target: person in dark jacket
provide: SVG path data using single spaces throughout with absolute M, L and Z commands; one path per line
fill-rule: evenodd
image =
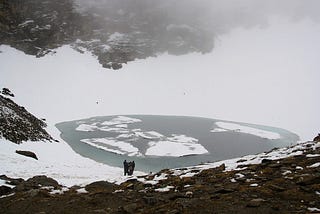
M 124 167 L 124 175 L 125 177 L 128 173 L 128 164 L 126 160 L 125 159 L 123 163 Z
M 132 161 L 132 173 L 130 174 L 133 174 L 135 167 L 135 163 L 136 162 Z

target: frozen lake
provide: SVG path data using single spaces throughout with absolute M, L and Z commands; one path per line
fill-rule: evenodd
M 123 160 L 132 161 L 136 161 L 136 169 L 148 172 L 154 172 L 166 168 L 174 168 L 190 166 L 206 162 L 210 162 L 237 157 L 249 154 L 254 154 L 270 150 L 276 147 L 282 147 L 295 144 L 300 138 L 295 134 L 283 129 L 258 125 L 195 117 L 175 116 L 131 115 L 125 116 L 109 116 L 97 117 L 73 121 L 63 122 L 55 125 L 61 131 L 61 138 L 67 142 L 73 150 L 83 156 L 108 165 L 122 167 Z

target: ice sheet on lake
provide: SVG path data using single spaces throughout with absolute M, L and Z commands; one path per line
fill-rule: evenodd
M 179 157 L 189 155 L 195 155 L 209 153 L 202 145 L 198 143 L 198 139 L 184 135 L 179 135 L 173 134 L 169 137 L 155 131 L 148 131 L 140 129 L 129 129 L 128 124 L 143 122 L 139 119 L 123 116 L 117 116 L 108 121 L 90 123 L 86 124 L 83 120 L 76 129 L 79 131 L 101 131 L 117 133 L 119 135 L 115 137 L 103 138 L 81 139 L 82 142 L 94 147 L 110 152 L 123 155 L 134 156 L 141 156 L 145 155 L 154 156 L 166 156 Z M 129 142 L 137 142 L 143 139 L 151 140 L 148 144 L 149 147 L 144 154 Z
M 179 157 L 189 155 L 195 155 L 208 153 L 208 152 L 202 145 L 197 143 L 197 139 L 187 137 L 183 135 L 180 136 L 176 135 L 176 136 L 169 138 L 165 141 L 149 142 L 149 147 L 146 152 L 145 155 L 154 156 L 164 156 Z M 180 137 L 181 141 L 178 140 Z M 189 138 L 189 141 L 186 140 Z
M 75 129 L 78 131 L 82 131 L 86 132 L 98 130 L 98 127 L 93 125 L 87 124 L 81 124 Z
M 108 126 L 124 124 L 128 124 L 140 122 L 142 121 L 140 119 L 132 118 L 124 116 L 118 116 L 110 120 L 105 121 L 100 124 Z
M 255 135 L 264 138 L 271 139 L 279 139 L 281 138 L 280 134 L 273 132 L 255 128 L 234 123 L 226 122 L 217 122 L 215 123 L 219 128 L 212 129 L 211 132 L 215 132 L 234 131 L 249 134 Z
M 163 135 L 157 132 L 153 131 L 149 131 L 145 132 L 141 131 L 136 131 L 135 134 L 136 135 L 143 138 L 148 139 L 158 139 L 164 137 Z
M 112 138 L 94 138 L 92 139 L 82 139 L 81 141 L 87 144 L 95 147 L 101 149 L 118 154 L 124 155 L 125 154 L 129 156 L 141 156 L 141 154 L 138 149 L 129 143 L 121 141 L 118 141 Z

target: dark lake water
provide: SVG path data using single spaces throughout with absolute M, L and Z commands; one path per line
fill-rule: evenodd
M 125 117 L 111 116 L 97 117 L 73 121 L 63 122 L 55 125 L 61 131 L 61 138 L 67 142 L 72 148 L 76 152 L 85 157 L 113 166 L 122 167 L 123 160 L 131 161 L 135 161 L 137 170 L 148 172 L 155 172 L 165 168 L 174 168 L 190 166 L 206 162 L 211 162 L 238 157 L 250 154 L 255 154 L 270 150 L 276 147 L 283 147 L 297 143 L 299 137 L 295 134 L 283 129 L 258 125 L 196 117 L 174 116 L 132 115 L 126 115 Z M 243 132 L 241 127 L 255 133 L 259 135 L 248 134 Z M 266 138 L 265 135 L 271 134 L 279 137 Z

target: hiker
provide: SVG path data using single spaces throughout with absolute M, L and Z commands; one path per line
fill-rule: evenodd
M 133 167 L 132 162 L 129 162 L 128 165 L 128 174 L 129 176 L 132 175 L 133 171 L 133 169 L 132 171 Z
M 124 167 L 124 175 L 125 177 L 128 173 L 129 175 L 128 170 L 128 164 L 126 160 L 125 159 L 123 163 Z
M 132 161 L 132 173 L 130 174 L 133 174 L 135 167 L 135 163 L 136 162 Z

